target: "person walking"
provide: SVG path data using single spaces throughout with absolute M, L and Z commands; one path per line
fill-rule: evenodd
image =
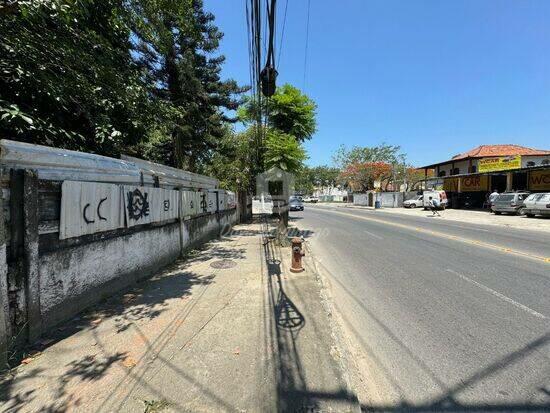
M 490 194 L 488 199 L 489 203 L 489 211 L 491 211 L 494 203 L 499 195 L 499 194 L 497 190 L 498 189 L 494 189 L 492 193 Z
M 432 197 L 429 197 L 429 204 L 432 212 L 432 216 L 437 216 L 441 217 L 438 210 L 440 206 L 440 204 L 439 200 Z

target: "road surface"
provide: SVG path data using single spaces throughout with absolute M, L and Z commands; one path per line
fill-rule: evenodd
M 478 226 L 446 221 L 442 218 L 426 218 L 426 213 L 417 218 L 374 211 L 306 205 L 306 211 L 291 213 L 291 220 L 301 228 L 312 230 L 308 242 L 318 267 L 329 280 L 335 304 L 354 345 L 359 370 L 364 375 L 367 391 L 363 396 L 365 408 L 374 411 L 550 411 L 550 259 L 550 234 L 507 229 L 494 226 Z

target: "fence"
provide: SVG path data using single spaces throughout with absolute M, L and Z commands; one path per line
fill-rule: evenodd
M 402 207 L 405 200 L 411 199 L 417 195 L 417 192 L 385 192 L 367 191 L 369 192 L 358 194 L 354 194 L 354 204 L 357 205 L 369 206 L 374 207 L 374 202 L 378 200 L 381 207 Z
M 212 178 L 129 157 L 115 159 L 96 155 L 1 140 L 0 145 L 0 322 L 0 337 L 3 355 L 8 341 L 17 335 L 21 342 L 34 339 L 46 329 L 70 317 L 109 294 L 149 275 L 160 267 L 173 261 L 187 250 L 229 229 L 239 218 L 236 195 L 217 188 L 218 181 Z

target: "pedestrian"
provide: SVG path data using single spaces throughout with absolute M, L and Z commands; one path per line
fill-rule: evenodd
M 493 205 L 499 195 L 499 194 L 497 190 L 498 189 L 494 189 L 492 193 L 489 196 L 489 200 L 488 198 L 489 204 L 489 211 L 491 211 Z
M 437 216 L 441 217 L 441 216 L 438 211 L 438 210 L 440 206 L 439 200 L 432 197 L 429 197 L 429 204 L 432 212 L 432 216 Z

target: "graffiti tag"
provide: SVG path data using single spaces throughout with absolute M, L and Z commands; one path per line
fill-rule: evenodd
M 128 205 L 127 204 L 128 214 L 130 219 L 138 220 L 149 215 L 149 208 L 148 193 L 142 193 L 137 187 L 134 191 L 130 191 L 127 193 Z

